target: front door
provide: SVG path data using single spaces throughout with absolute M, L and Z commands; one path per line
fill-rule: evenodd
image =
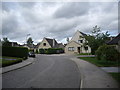
M 80 47 L 78 47 L 78 53 L 80 53 Z

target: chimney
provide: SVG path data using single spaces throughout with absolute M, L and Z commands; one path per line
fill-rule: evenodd
M 53 49 L 55 46 L 55 39 L 53 39 Z

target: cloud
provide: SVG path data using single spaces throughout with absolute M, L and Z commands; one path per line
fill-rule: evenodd
M 58 9 L 55 13 L 55 17 L 58 18 L 70 18 L 74 17 L 81 16 L 88 13 L 89 9 L 89 3 L 87 2 L 74 2 L 72 3 L 66 3 L 64 4 L 59 8 Z
M 54 38 L 64 43 L 67 37 L 72 37 L 76 30 L 79 30 L 85 33 L 91 33 L 92 30 L 95 25 L 97 25 L 102 28 L 100 29 L 103 31 L 110 30 L 108 31 L 112 33 L 110 34 L 117 34 L 118 26 L 118 4 L 116 3 L 105 2 L 100 3 L 90 2 L 82 3 L 84 2 L 75 3 L 77 2 L 61 2 L 63 3 L 57 2 L 34 2 L 36 3 L 30 2 L 4 2 L 2 5 L 2 31 L 3 37 L 6 36 L 11 40 L 16 41 L 17 41 L 20 43 L 24 43 L 26 40 L 26 36 L 29 32 L 35 43 L 37 43 L 41 41 L 43 37 L 47 37 Z

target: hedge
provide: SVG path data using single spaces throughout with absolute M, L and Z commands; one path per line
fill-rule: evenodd
M 28 48 L 22 47 L 2 47 L 2 56 L 6 56 L 15 57 L 25 58 L 25 60 L 28 56 Z
M 57 54 L 64 53 L 64 50 L 61 48 L 50 48 L 46 49 L 39 49 L 39 53 L 42 54 Z
M 98 60 L 105 60 L 112 61 L 116 61 L 120 59 L 120 54 L 115 48 L 115 46 L 105 45 L 101 46 L 100 46 L 96 52 L 96 56 Z

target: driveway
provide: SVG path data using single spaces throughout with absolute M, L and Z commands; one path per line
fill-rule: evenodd
M 37 56 L 34 63 L 30 65 L 17 70 L 16 70 L 6 73 L 5 72 L 2 76 L 3 83 L 2 81 L 3 88 L 79 88 L 80 86 L 80 74 L 77 66 L 74 62 L 69 59 L 71 57 L 64 55 L 37 55 Z

